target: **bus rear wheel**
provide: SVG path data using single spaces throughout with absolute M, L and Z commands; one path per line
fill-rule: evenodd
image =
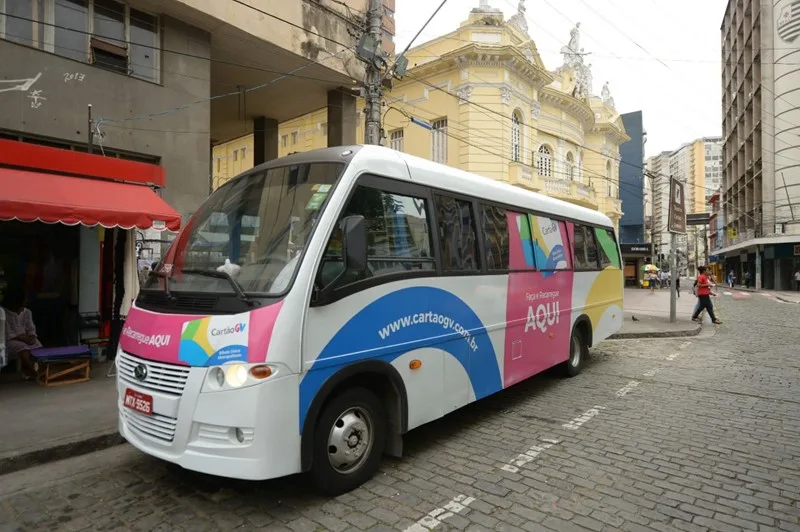
M 570 347 L 569 358 L 563 365 L 563 371 L 566 377 L 573 377 L 577 375 L 582 371 L 585 361 L 588 356 L 588 346 L 583 331 L 579 328 L 575 328 L 572 333 L 570 340 Z
M 326 405 L 319 418 L 314 435 L 314 449 L 313 464 L 311 472 L 314 483 L 318 489 L 330 495 L 336 495 L 351 491 L 371 478 L 379 467 L 386 443 L 387 417 L 382 403 L 372 392 L 364 388 L 352 388 L 335 397 Z

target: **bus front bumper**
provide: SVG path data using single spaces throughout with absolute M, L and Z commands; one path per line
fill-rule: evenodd
M 176 396 L 142 388 L 131 382 L 118 379 L 119 432 L 133 446 L 145 453 L 193 471 L 224 477 L 249 480 L 262 480 L 280 477 L 300 472 L 300 439 L 298 427 L 298 375 L 277 376 L 255 385 L 233 390 L 201 392 L 202 384 L 207 374 L 207 368 L 192 368 L 182 395 Z M 146 415 L 125 406 L 124 401 L 127 388 L 152 398 L 152 414 Z

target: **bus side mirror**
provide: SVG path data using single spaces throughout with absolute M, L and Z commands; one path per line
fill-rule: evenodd
M 348 272 L 362 272 L 366 270 L 367 266 L 367 233 L 365 220 L 363 216 L 358 215 L 345 217 L 341 223 L 341 227 L 343 234 L 343 257 L 344 270 Z
M 347 275 L 352 273 L 361 274 L 367 270 L 367 235 L 365 219 L 362 215 L 345 217 L 339 224 L 342 231 L 342 269 L 335 278 L 324 286 L 315 286 L 311 300 L 311 306 L 323 306 L 333 301 L 333 292 L 339 281 Z

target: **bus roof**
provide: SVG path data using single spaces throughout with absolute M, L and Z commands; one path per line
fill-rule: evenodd
M 455 191 L 479 198 L 483 198 L 512 206 L 518 206 L 533 211 L 577 220 L 600 226 L 613 227 L 611 219 L 600 212 L 495 180 L 384 147 L 362 145 L 353 158 L 363 164 L 374 162 L 376 167 L 380 168 L 380 162 L 388 157 L 399 157 L 407 164 L 415 182 L 433 187 Z

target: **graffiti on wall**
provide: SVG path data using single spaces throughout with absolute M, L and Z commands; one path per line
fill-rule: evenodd
M 26 96 L 30 101 L 31 108 L 38 109 L 47 98 L 43 94 L 42 90 L 33 88 L 34 84 L 41 78 L 42 74 L 40 71 L 35 77 L 11 80 L 0 80 L 0 93 L 11 92 L 22 92 L 27 93 Z

